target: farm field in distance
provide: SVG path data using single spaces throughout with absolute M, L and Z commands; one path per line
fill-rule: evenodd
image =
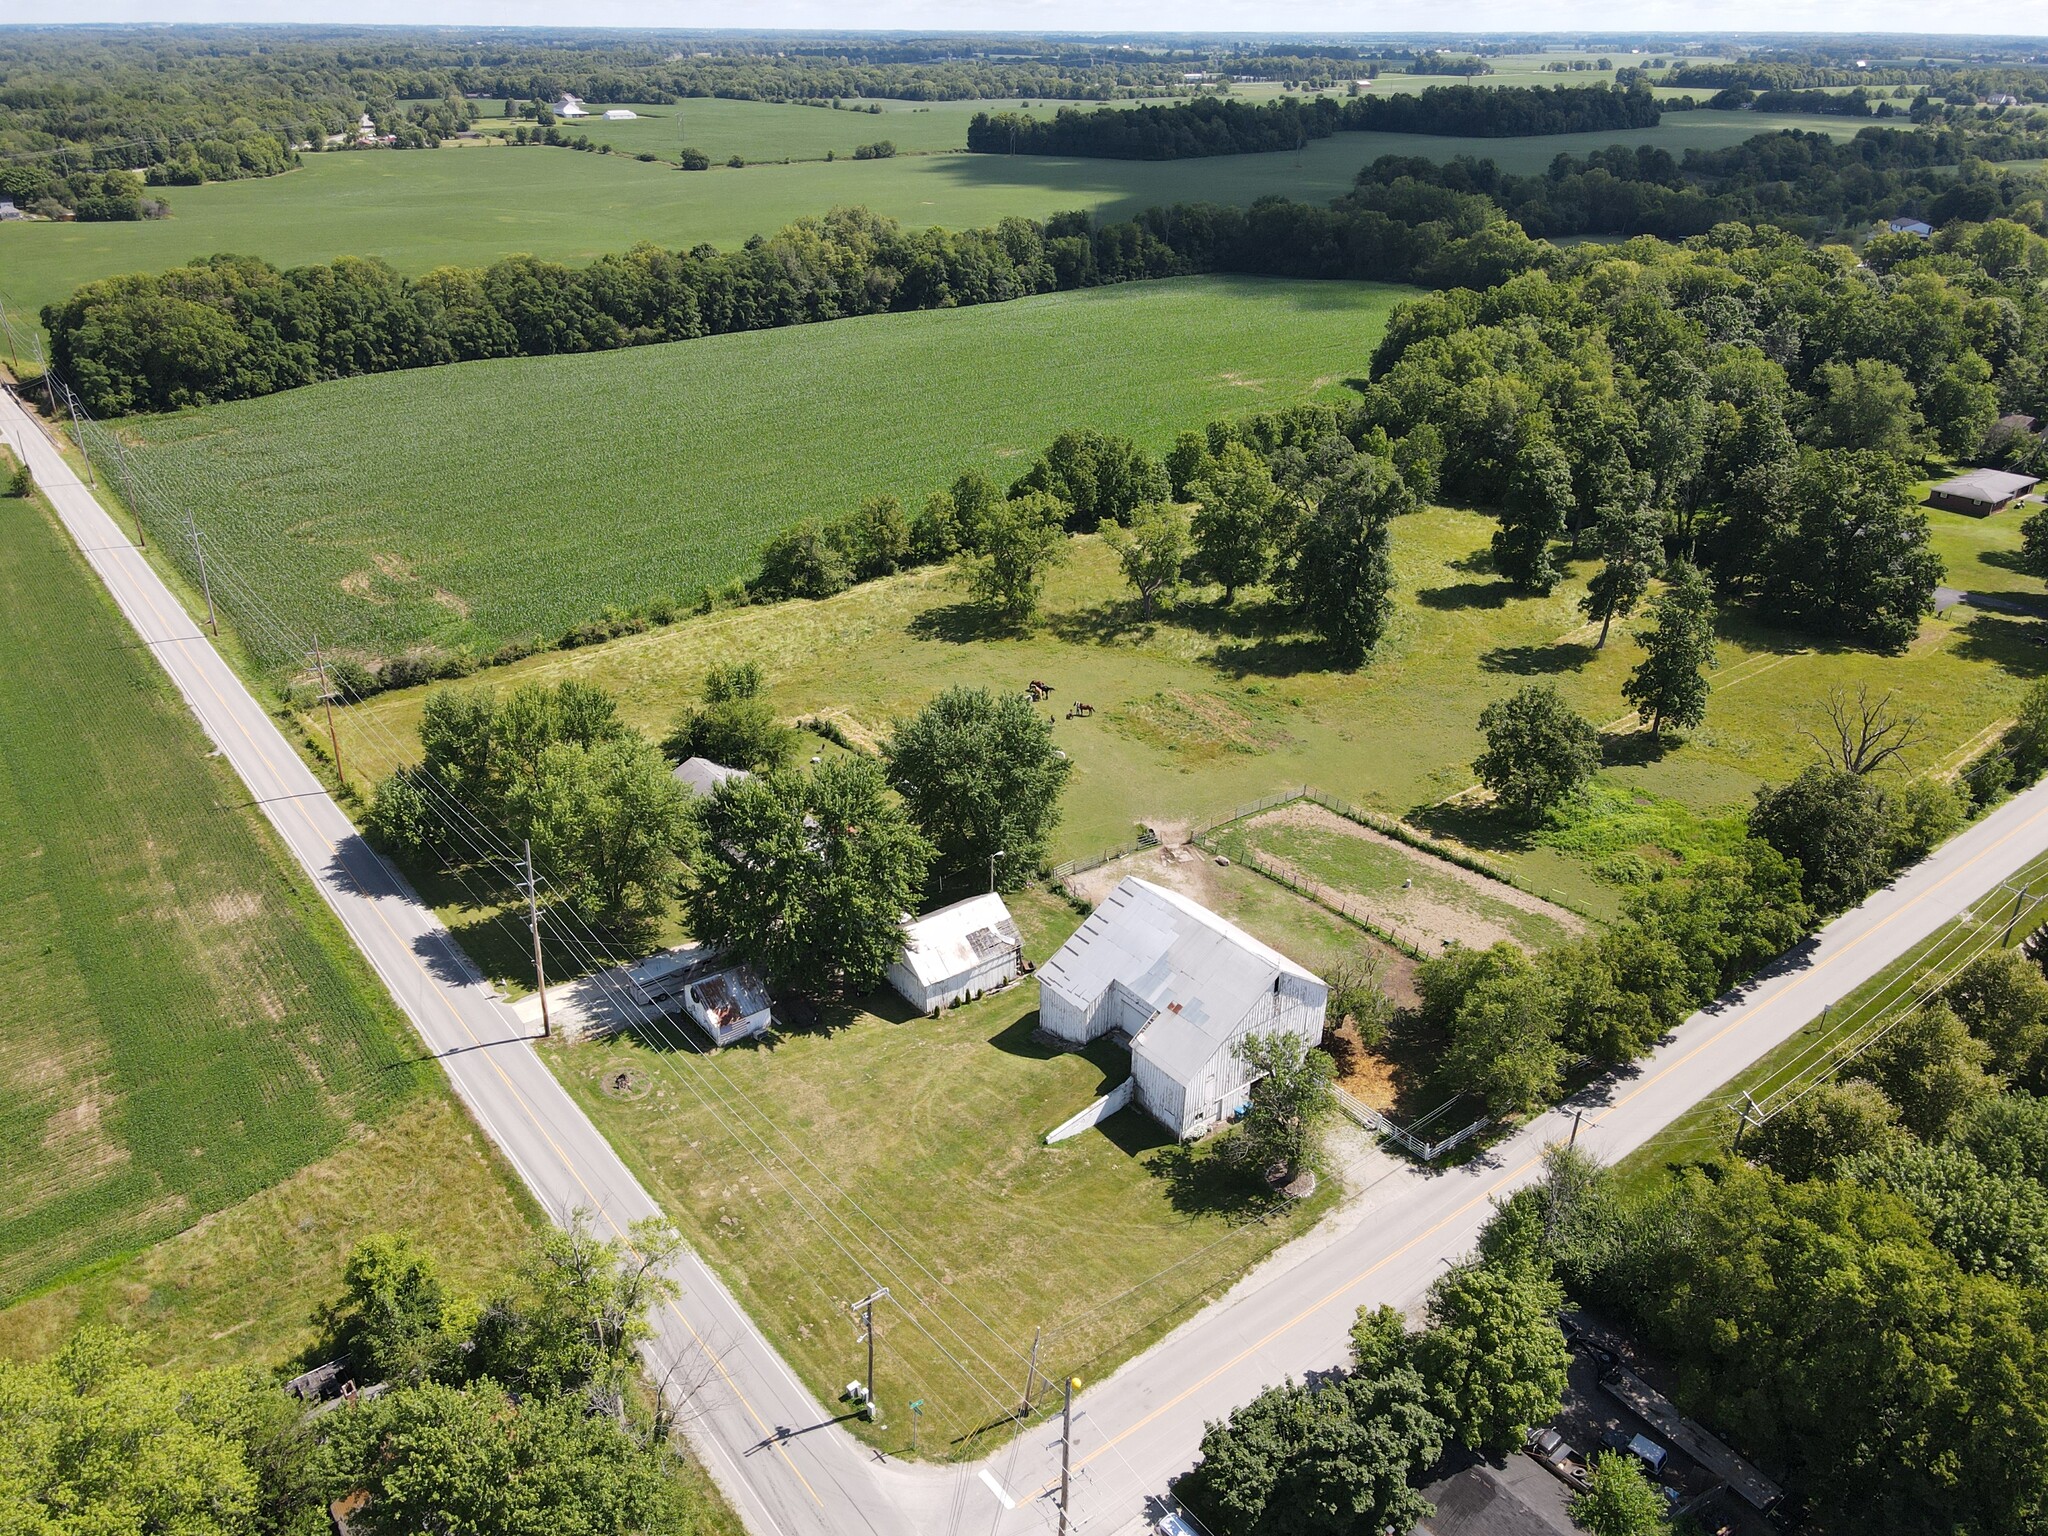
M 1150 1343 L 1330 1208 L 1336 1184 L 1266 1220 L 1249 1220 L 1238 1173 L 1220 1168 L 1215 1145 L 1183 1151 L 1135 1108 L 1054 1148 L 1042 1136 L 1128 1075 L 1125 1055 L 1106 1041 L 1073 1055 L 1034 1042 L 1038 989 L 1029 980 L 928 1020 L 889 993 L 828 1012 L 823 1025 L 704 1055 L 676 1027 L 546 1051 L 562 1081 L 700 1253 L 715 1267 L 815 1394 L 829 1403 L 865 1361 L 845 1300 L 863 1294 L 869 1274 L 885 1274 L 896 1298 L 876 1310 L 882 1426 L 846 1425 L 892 1454 L 907 1451 L 913 1425 L 905 1403 L 922 1399 L 918 1452 L 923 1459 L 976 1458 L 1009 1433 L 1038 1327 L 1040 1381 L 1076 1372 L 1093 1381 Z M 1011 898 L 1030 959 L 1041 963 L 1081 920 L 1065 903 L 1035 889 Z M 876 1229 L 899 1234 L 915 1259 L 895 1249 Z M 993 1443 L 963 1438 L 984 1425 L 998 1432 Z
M 0 968 L 9 1002 L 0 1033 L 0 1133 L 10 1150 L 0 1185 L 0 1301 L 18 1298 L 81 1268 L 135 1251 L 270 1186 L 436 1091 L 432 1067 L 327 908 L 285 863 L 268 827 L 147 653 L 141 649 L 38 500 L 0 502 L 0 911 Z
M 1859 126 L 1844 119 L 1704 111 L 1669 114 L 1657 127 L 1633 132 L 1485 139 L 1396 134 L 1342 134 L 1312 142 L 1298 152 L 1155 162 L 955 154 L 759 165 L 686 173 L 667 163 L 557 149 L 497 147 L 309 154 L 300 168 L 276 177 L 170 189 L 171 218 L 131 223 L 7 223 L 0 226 L 0 299 L 31 318 L 84 281 L 133 270 L 160 270 L 216 251 L 256 255 L 286 267 L 345 255 L 374 256 L 414 275 L 448 263 L 479 264 L 519 251 L 575 265 L 644 240 L 675 249 L 708 243 L 724 248 L 840 205 L 862 205 L 912 226 L 967 227 L 1085 207 L 1105 219 L 1128 217 L 1150 206 L 1193 201 L 1246 204 L 1269 193 L 1322 202 L 1350 189 L 1357 171 L 1380 155 L 1483 156 L 1521 173 L 1541 171 L 1561 152 L 1580 154 L 1614 143 L 1716 148 L 1786 126 L 1847 137 Z M 732 102 L 767 112 L 858 118 L 821 109 Z M 764 125 L 762 143 L 784 131 Z
M 868 584 L 826 601 L 723 611 L 613 643 L 541 656 L 449 686 L 495 688 L 574 677 L 614 690 L 628 719 L 659 738 L 712 664 L 743 656 L 760 661 L 778 714 L 832 719 L 855 741 L 872 741 L 944 687 L 961 682 L 1014 690 L 1031 677 L 1052 682 L 1056 740 L 1076 763 L 1052 857 L 1084 857 L 1131 842 L 1136 823 L 1211 821 L 1262 797 L 1305 784 L 1471 846 L 1529 890 L 1599 918 L 1614 915 L 1631 882 L 1725 844 L 1758 784 L 1789 779 L 1812 755 L 1805 737 L 1830 687 L 1866 683 L 1925 716 L 1913 769 L 1955 768 L 2048 666 L 2033 636 L 2040 621 L 1957 606 L 1924 624 L 1919 639 L 1895 657 L 1816 644 L 1732 610 L 1724 615 L 1713 697 L 1704 726 L 1658 753 L 1637 730 L 1619 689 L 1641 652 L 1624 625 L 1601 651 L 1577 604 L 1594 564 L 1581 561 L 1549 597 L 1514 597 L 1487 564 L 1493 518 L 1472 512 L 1432 508 L 1393 524 L 1396 616 L 1379 655 L 1356 674 L 1327 672 L 1315 651 L 1249 599 L 1222 610 L 1212 589 L 1150 627 L 1137 622 L 1110 554 L 1097 539 L 1081 539 L 1049 583 L 1044 624 L 1025 636 L 983 631 L 951 572 L 927 570 Z M 1470 786 L 1485 704 L 1538 677 L 1555 683 L 1578 712 L 1607 729 L 1607 765 L 1583 804 L 1562 822 L 1528 831 L 1444 802 Z M 380 776 L 412 752 L 423 689 L 380 696 L 340 714 L 343 750 L 360 774 Z M 1973 538 L 2017 548 L 2018 519 L 1973 520 L 1932 511 L 1936 530 L 1967 523 Z M 1097 706 L 1091 718 L 1064 719 L 1063 707 L 1079 699 Z M 1951 560 L 1950 582 L 1968 588 L 1975 577 Z
M 340 381 L 244 402 L 121 423 L 157 471 L 185 489 L 202 524 L 295 631 L 315 628 L 336 647 L 386 655 L 424 638 L 492 647 L 511 636 L 558 633 L 610 604 L 629 605 L 752 574 L 764 538 L 807 515 L 841 515 L 869 494 L 894 493 L 911 509 L 962 471 L 979 466 L 1007 484 L 1060 429 L 1082 425 L 1135 436 L 1156 452 L 1216 415 L 1293 402 L 1362 372 L 1393 304 L 1411 290 L 1385 285 L 1200 278 L 1100 288 L 963 309 L 879 316 L 572 357 L 483 362 Z M 297 664 L 297 656 L 261 655 L 262 632 L 244 631 L 264 662 Z

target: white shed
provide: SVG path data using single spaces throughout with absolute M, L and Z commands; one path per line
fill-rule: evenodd
M 758 974 L 745 964 L 735 964 L 687 983 L 680 998 L 689 1017 L 720 1047 L 767 1031 L 773 1023 L 767 989 Z
M 1075 1048 L 1117 1030 L 1130 1038 L 1137 1103 L 1181 1139 L 1199 1135 L 1243 1105 L 1250 1076 L 1234 1054 L 1237 1041 L 1247 1034 L 1295 1033 L 1312 1047 L 1322 1039 L 1328 988 L 1320 979 L 1218 915 L 1183 896 L 1136 877 L 1126 877 L 1041 970 L 1040 1029 Z
M 746 770 L 729 767 L 700 756 L 689 758 L 672 770 L 672 777 L 700 798 L 709 797 L 721 784 L 730 780 L 744 779 L 750 776 Z
M 887 973 L 888 981 L 912 1006 L 925 1013 L 969 995 L 1001 986 L 1018 975 L 1022 967 L 1022 938 L 1000 895 L 989 892 L 950 905 L 904 924 L 905 946 L 903 954 Z
M 589 115 L 580 98 L 566 92 L 552 105 L 552 110 L 558 118 L 581 118 Z
M 607 121 L 618 121 L 637 120 L 638 114 L 630 109 L 618 108 L 614 108 L 603 111 L 603 119 Z

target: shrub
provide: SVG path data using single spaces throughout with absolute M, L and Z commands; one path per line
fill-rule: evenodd
M 700 171 L 709 169 L 712 165 L 709 156 L 703 152 L 694 148 L 684 147 L 680 154 L 680 168 L 686 171 Z

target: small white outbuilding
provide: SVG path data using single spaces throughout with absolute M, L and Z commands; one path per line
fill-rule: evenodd
M 603 112 L 603 119 L 607 121 L 620 121 L 637 120 L 638 114 L 630 109 L 618 108 L 611 108 Z
M 692 756 L 672 770 L 672 777 L 697 797 L 706 798 L 712 795 L 721 784 L 731 780 L 741 780 L 751 777 L 746 770 L 729 767 L 700 756 Z
M 681 999 L 686 1013 L 718 1047 L 769 1031 L 773 1022 L 768 991 L 758 974 L 746 964 L 734 964 L 689 982 L 683 989 Z
M 1249 1034 L 1292 1033 L 1312 1047 L 1322 1040 L 1328 988 L 1321 979 L 1186 896 L 1133 876 L 1124 879 L 1041 970 L 1040 1029 L 1074 1048 L 1116 1031 L 1129 1037 L 1136 1102 L 1181 1140 L 1199 1136 L 1245 1104 L 1251 1075 L 1236 1054 L 1237 1041 Z
M 886 974 L 891 985 L 914 1007 L 924 1014 L 970 995 L 1000 987 L 1020 974 L 1023 965 L 1021 936 L 1000 895 L 991 892 L 958 902 L 904 924 L 905 947 L 902 955 Z

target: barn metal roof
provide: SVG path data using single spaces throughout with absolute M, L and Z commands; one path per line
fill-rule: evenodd
M 929 986 L 969 973 L 998 955 L 1017 951 L 1022 938 L 1000 895 L 990 892 L 963 900 L 906 923 L 903 964 L 921 985 Z
M 693 756 L 680 764 L 672 772 L 673 778 L 684 785 L 699 797 L 708 797 L 724 782 L 735 779 L 744 779 L 750 776 L 746 770 L 726 766 L 700 756 Z
M 1320 979 L 1210 910 L 1179 894 L 1134 876 L 1124 879 L 1040 972 L 1041 985 L 1052 987 L 1085 1010 L 1115 982 L 1153 1008 L 1154 1018 L 1141 1032 L 1147 1057 L 1178 1078 L 1199 1069 L 1240 1033 L 1255 1009 L 1269 1008 L 1282 975 L 1319 985 Z
M 2000 502 L 2029 490 L 2038 482 L 2035 478 L 1992 469 L 1979 469 L 1937 485 L 1933 490 L 1946 495 L 1991 503 Z

